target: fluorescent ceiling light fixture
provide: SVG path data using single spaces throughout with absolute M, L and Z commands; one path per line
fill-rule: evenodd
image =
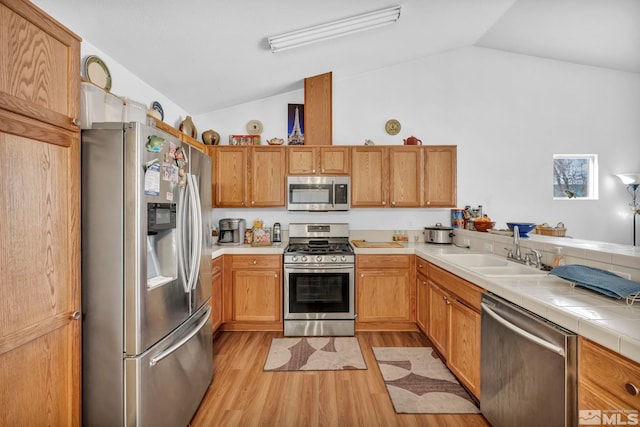
M 355 16 L 286 33 L 279 35 L 268 37 L 268 42 L 272 52 L 277 52 L 299 47 L 348 35 L 394 23 L 398 20 L 400 16 L 401 6 L 396 6 Z

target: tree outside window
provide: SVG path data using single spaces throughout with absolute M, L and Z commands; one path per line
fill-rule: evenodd
M 553 158 L 553 195 L 554 199 L 573 199 L 594 200 L 598 198 L 597 191 L 597 155 L 564 155 L 556 154 Z

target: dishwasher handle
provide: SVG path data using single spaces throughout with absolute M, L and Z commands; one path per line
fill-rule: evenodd
M 565 355 L 565 350 L 558 346 L 548 342 L 541 338 L 522 329 L 506 320 L 493 311 L 489 306 L 484 303 L 481 304 L 482 309 L 492 318 L 499 323 L 513 332 L 547 349 L 564 357 Z

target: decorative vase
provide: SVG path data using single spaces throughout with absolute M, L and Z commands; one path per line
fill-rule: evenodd
M 192 120 L 191 116 L 188 116 L 180 123 L 179 130 L 189 136 L 195 139 L 197 135 L 197 130 Z
M 204 144 L 209 145 L 218 145 L 220 140 L 220 134 L 215 131 L 211 129 L 204 131 L 201 135 L 202 140 Z

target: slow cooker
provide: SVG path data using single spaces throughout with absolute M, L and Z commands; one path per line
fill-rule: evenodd
M 444 226 L 440 223 L 436 223 L 435 226 L 428 227 L 424 227 L 424 235 L 425 243 L 442 244 L 452 244 L 453 240 L 453 228 Z

